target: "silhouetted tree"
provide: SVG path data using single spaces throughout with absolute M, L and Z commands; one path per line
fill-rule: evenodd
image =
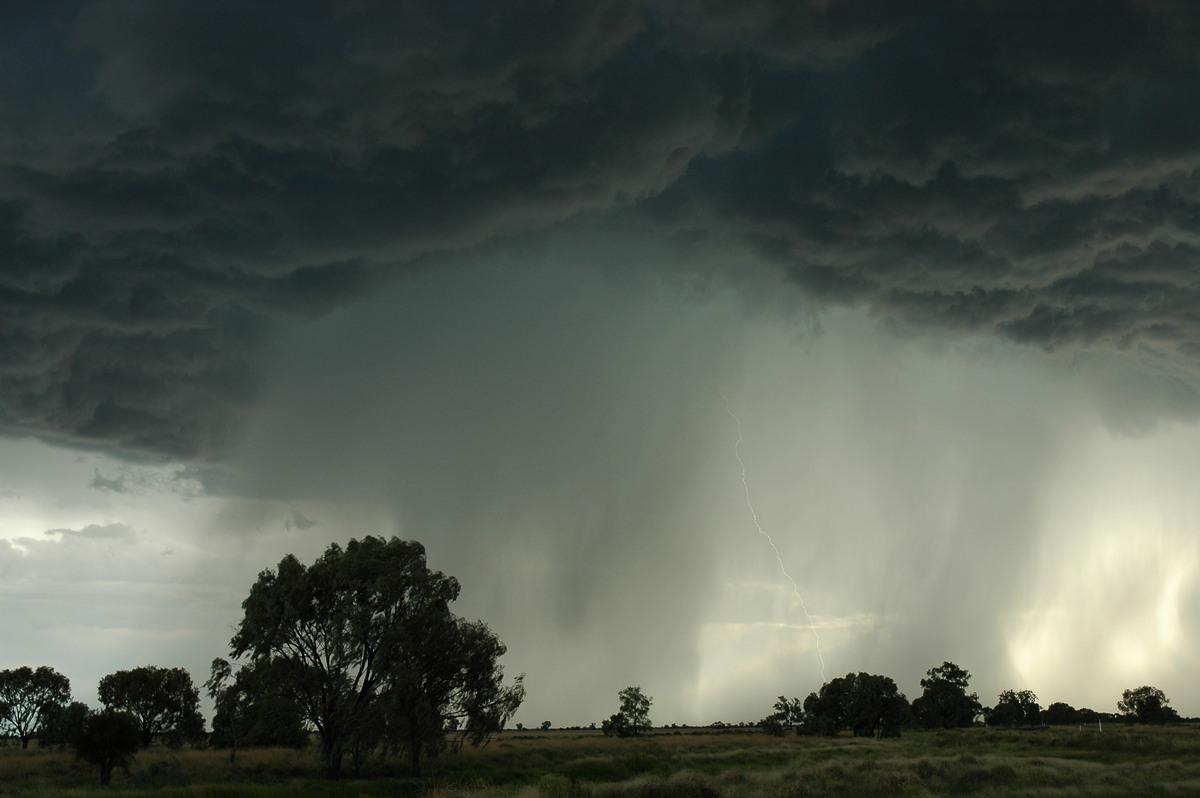
M 211 675 L 204 685 L 214 704 L 213 733 L 209 741 L 214 747 L 230 749 L 230 761 L 234 763 L 238 747 L 261 747 L 270 746 L 300 748 L 308 744 L 308 739 L 300 707 L 277 694 L 263 675 L 248 667 L 241 668 L 234 674 L 231 663 L 221 658 L 212 661 Z
M 148 748 L 156 735 L 164 734 L 172 745 L 204 737 L 204 721 L 199 712 L 199 693 L 189 673 L 184 668 L 163 668 L 155 666 L 146 666 L 107 675 L 101 679 L 98 690 L 99 698 L 107 709 L 129 712 L 139 722 L 141 745 Z
M 506 648 L 483 622 L 466 622 L 448 609 L 459 593 L 458 580 L 427 568 L 424 548 L 417 542 L 368 537 L 350 541 L 344 550 L 334 543 L 308 568 L 290 554 L 273 570 L 262 571 L 243 604 L 245 614 L 230 644 L 235 657 L 250 656 L 250 665 L 274 686 L 276 694 L 296 704 L 319 735 L 327 776 L 339 776 L 345 753 L 358 758 L 380 745 L 407 753 L 413 775 L 419 775 L 422 760 L 447 748 L 449 731 L 456 731 L 454 743 L 480 744 L 504 726 L 524 698 L 522 678 L 505 688 L 498 660 Z
M 782 736 L 801 722 L 803 715 L 803 705 L 799 698 L 788 699 L 781 694 L 773 706 L 775 712 L 762 719 L 758 725 L 766 733 L 773 736 Z
M 798 698 L 789 699 L 781 694 L 773 706 L 776 711 L 775 715 L 785 730 L 791 730 L 802 722 L 803 715 L 803 702 Z
M 966 693 L 970 677 L 969 672 L 946 660 L 942 665 L 927 671 L 927 678 L 922 679 L 920 683 L 924 690 L 922 695 L 913 701 L 912 710 L 917 723 L 926 728 L 958 728 L 972 725 L 982 709 L 976 693 Z
M 604 736 L 637 736 L 650 729 L 649 713 L 653 698 L 645 695 L 639 686 L 630 686 L 619 691 L 620 710 L 601 724 Z
M 758 725 L 763 732 L 768 735 L 782 738 L 785 734 L 785 728 L 777 712 L 760 720 Z
M 40 666 L 36 670 L 26 666 L 0 671 L 0 729 L 20 739 L 22 748 L 27 748 L 29 740 L 38 730 L 47 714 L 66 705 L 70 700 L 70 684 L 68 678 L 47 666 Z
M 1169 701 L 1161 689 L 1150 686 L 1142 686 L 1135 689 L 1123 691 L 1122 699 L 1118 702 L 1118 709 L 1128 722 L 1161 723 L 1178 719 L 1178 714 L 1168 706 Z
M 1054 702 L 1047 707 L 1042 713 L 1041 717 L 1043 722 L 1050 725 L 1068 725 L 1080 722 L 1080 713 L 1073 707 L 1068 704 L 1061 702 Z
M 100 782 L 103 787 L 109 785 L 114 767 L 126 769 L 139 749 L 142 735 L 140 721 L 128 712 L 108 710 L 91 714 L 84 720 L 80 731 L 72 736 L 71 744 L 78 758 L 99 766 L 100 770 Z
M 628 737 L 633 733 L 629 730 L 628 719 L 621 713 L 619 712 L 614 714 L 607 719 L 602 721 L 601 728 L 603 735 L 607 737 Z
M 56 707 L 45 714 L 42 725 L 38 734 L 38 746 L 58 746 L 63 747 L 71 745 L 74 738 L 83 729 L 84 723 L 92 713 L 89 707 L 81 702 L 75 701 L 64 707 Z
M 1040 708 L 1036 694 L 1029 690 L 1014 691 L 1007 690 L 999 694 L 997 705 L 987 712 L 988 724 L 999 726 L 1037 726 L 1040 722 Z
M 848 728 L 857 736 L 884 737 L 899 737 L 903 726 L 911 716 L 911 709 L 908 701 L 889 677 L 859 672 L 834 679 L 822 686 L 819 692 L 810 694 L 804 701 L 803 732 L 811 734 L 835 735 L 840 731 Z

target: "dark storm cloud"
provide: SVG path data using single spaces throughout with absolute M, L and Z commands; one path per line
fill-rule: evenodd
M 1034 346 L 1146 350 L 1186 386 L 1198 371 L 1200 95 L 1197 14 L 1184 3 L 731 3 L 679 0 L 647 3 L 82 3 L 0 11 L 0 427 L 82 445 L 112 446 L 134 455 L 221 456 L 254 400 L 263 347 L 282 319 L 312 319 L 370 292 L 390 275 L 507 237 L 543 231 L 569 220 L 605 216 L 647 234 L 742 241 L 822 302 L 865 303 L 893 322 L 940 330 L 985 332 Z

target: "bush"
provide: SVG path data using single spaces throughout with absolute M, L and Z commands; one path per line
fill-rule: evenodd
M 84 722 L 80 731 L 71 741 L 78 758 L 100 767 L 100 784 L 106 787 L 110 782 L 114 767 L 120 767 L 127 771 L 129 764 L 141 746 L 141 725 L 135 717 L 127 712 L 107 710 L 89 716 Z
M 777 716 L 773 715 L 762 719 L 759 723 L 759 726 L 764 733 L 770 736 L 779 737 L 783 737 L 785 733 L 784 725 Z

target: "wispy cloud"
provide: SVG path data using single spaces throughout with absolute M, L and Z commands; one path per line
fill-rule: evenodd
M 127 525 L 119 523 L 112 523 L 103 525 L 89 524 L 77 530 L 69 529 L 54 529 L 46 530 L 45 535 L 50 536 L 57 536 L 63 539 L 72 538 L 117 541 L 132 543 L 140 537 L 139 533 Z

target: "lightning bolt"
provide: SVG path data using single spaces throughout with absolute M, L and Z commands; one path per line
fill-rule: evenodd
M 731 409 L 729 401 L 723 391 L 719 391 L 727 413 L 735 422 L 737 437 L 734 447 L 734 453 L 741 470 L 741 479 L 743 485 L 746 505 L 750 512 L 755 528 L 768 542 L 775 555 L 781 572 L 791 585 L 795 596 L 809 624 L 815 643 L 816 652 L 820 661 L 821 679 L 825 683 L 825 663 L 818 630 L 795 581 L 786 568 L 781 554 L 771 535 L 762 527 L 752 502 L 745 464 L 740 454 L 740 448 L 743 438 L 740 421 Z

